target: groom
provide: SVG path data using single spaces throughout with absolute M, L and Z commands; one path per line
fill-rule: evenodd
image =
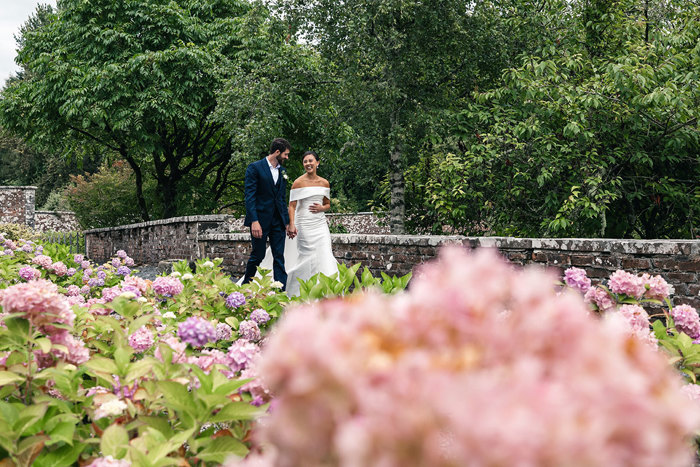
M 285 234 L 290 221 L 285 200 L 287 174 L 281 166 L 288 158 L 291 147 L 288 141 L 282 138 L 276 138 L 271 144 L 268 156 L 256 162 L 251 163 L 246 170 L 244 187 L 246 214 L 244 225 L 250 227 L 251 231 L 252 252 L 247 263 L 245 275 L 242 283 L 248 283 L 256 273 L 256 269 L 265 257 L 267 239 L 269 238 L 271 251 L 273 256 L 273 274 L 276 281 L 286 284 L 287 278 L 284 262 L 284 254 Z

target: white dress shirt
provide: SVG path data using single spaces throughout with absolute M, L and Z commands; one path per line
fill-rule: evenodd
M 276 185 L 277 182 L 279 177 L 279 172 L 280 166 L 279 162 L 276 166 L 274 166 L 270 163 L 269 159 L 266 158 L 268 164 L 272 175 L 273 181 Z

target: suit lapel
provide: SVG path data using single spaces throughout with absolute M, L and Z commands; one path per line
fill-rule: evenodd
M 274 189 L 275 184 L 273 179 L 269 165 L 266 158 L 264 158 L 261 162 L 262 171 L 264 175 L 263 175 L 273 187 Z

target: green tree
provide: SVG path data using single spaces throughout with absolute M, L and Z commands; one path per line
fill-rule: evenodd
M 700 179 L 698 110 L 700 102 L 698 45 L 700 37 L 700 10 L 690 5 L 672 4 L 660 8 L 658 3 L 613 2 L 596 11 L 597 2 L 571 2 L 567 40 L 542 47 L 538 54 L 523 57 L 521 66 L 505 71 L 501 87 L 475 94 L 475 100 L 456 116 L 453 135 L 458 136 L 463 150 L 450 157 L 428 157 L 410 173 L 415 187 L 413 211 L 416 222 L 424 228 L 443 222 L 464 233 L 485 229 L 496 234 L 542 236 L 694 237 L 700 217 Z M 456 165 L 465 169 L 454 177 Z M 454 217 L 456 209 L 464 217 Z
M 242 0 L 135 0 L 130 2 L 62 0 L 57 11 L 39 26 L 23 31 L 19 41 L 18 61 L 26 72 L 24 78 L 8 83 L 0 99 L 0 119 L 7 128 L 31 142 L 52 148 L 64 156 L 79 154 L 94 146 L 124 159 L 134 172 L 137 201 L 141 218 L 146 221 L 152 216 L 143 189 L 150 176 L 156 181 L 162 216 L 169 217 L 191 211 L 211 210 L 230 194 L 229 185 L 232 172 L 232 155 L 238 152 L 233 139 L 212 116 L 217 104 L 216 97 L 234 64 L 248 62 L 260 36 L 257 26 L 264 23 L 265 9 Z

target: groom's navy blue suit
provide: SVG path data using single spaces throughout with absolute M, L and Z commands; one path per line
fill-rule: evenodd
M 285 200 L 286 188 L 285 172 L 280 165 L 277 183 L 274 182 L 267 157 L 250 164 L 246 170 L 244 187 L 246 214 L 244 225 L 249 227 L 254 221 L 259 221 L 262 231 L 262 238 L 256 238 L 251 235 L 252 247 L 252 252 L 246 267 L 243 283 L 249 282 L 256 272 L 258 266 L 264 258 L 265 254 L 267 239 L 270 238 L 270 246 L 273 257 L 273 271 L 274 279 L 286 285 L 287 277 L 284 264 L 284 250 L 286 227 L 289 223 L 289 217 Z

